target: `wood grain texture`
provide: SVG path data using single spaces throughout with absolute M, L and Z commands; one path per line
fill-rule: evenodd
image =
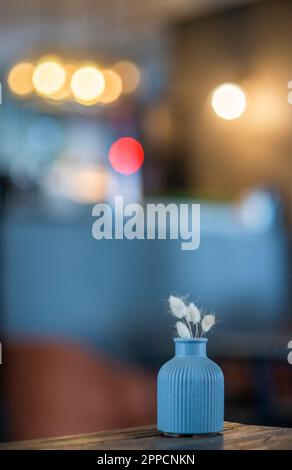
M 0 450 L 11 449 L 17 450 L 22 449 L 37 449 L 62 450 L 125 450 L 130 449 L 145 450 L 201 450 L 206 449 L 247 450 L 292 449 L 292 429 L 259 426 L 225 422 L 224 431 L 220 434 L 216 435 L 173 438 L 166 437 L 159 433 L 154 425 L 101 432 L 86 435 L 82 435 L 6 443 L 0 444 Z

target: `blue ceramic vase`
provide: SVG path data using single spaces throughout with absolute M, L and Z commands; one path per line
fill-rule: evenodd
M 171 435 L 187 435 L 217 433 L 222 430 L 224 419 L 224 376 L 219 366 L 208 358 L 206 354 L 206 338 L 195 339 L 175 338 L 175 356 L 161 367 L 157 381 L 157 424 L 158 430 Z

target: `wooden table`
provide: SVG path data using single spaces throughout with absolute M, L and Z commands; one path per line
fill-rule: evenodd
M 0 444 L 0 450 L 9 449 L 36 449 L 63 450 L 67 449 L 78 450 L 130 450 L 134 449 L 141 450 L 201 450 L 206 449 L 215 450 L 220 449 L 233 450 L 249 450 L 292 449 L 292 429 L 271 427 L 266 427 L 226 422 L 222 433 L 217 435 L 175 438 L 166 437 L 159 433 L 154 425 L 148 426 L 101 432 L 92 434 L 17 442 L 7 443 Z

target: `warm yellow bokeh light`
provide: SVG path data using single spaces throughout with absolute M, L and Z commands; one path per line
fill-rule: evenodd
M 124 94 L 130 93 L 136 90 L 141 80 L 141 76 L 138 67 L 134 64 L 130 62 L 126 61 L 122 61 L 114 65 L 113 69 L 118 73 L 122 80 L 123 92 Z
M 105 81 L 105 88 L 100 98 L 100 102 L 106 104 L 111 103 L 118 99 L 121 94 L 123 89 L 121 77 L 114 71 L 109 69 L 108 69 L 102 71 Z
M 103 74 L 96 66 L 88 66 L 84 66 L 79 68 L 73 73 L 71 81 L 71 88 L 73 95 L 77 102 L 86 105 L 91 105 L 96 103 L 99 99 L 104 90 L 105 86 L 105 80 Z
M 64 85 L 66 81 L 66 72 L 62 64 L 57 61 L 53 60 L 47 60 L 39 63 L 35 68 L 33 75 L 33 83 L 36 90 L 38 94 L 49 97 L 57 93 L 61 90 Z
M 212 105 L 213 109 L 217 116 L 223 119 L 228 120 L 233 120 L 238 118 L 242 115 L 245 110 L 246 106 L 246 99 L 244 91 L 237 85 L 230 83 L 220 85 L 213 93 L 212 98 Z
M 58 189 L 60 193 L 74 201 L 81 203 L 93 203 L 105 199 L 107 194 L 109 181 L 109 173 L 103 166 L 93 166 L 67 165 L 66 164 L 56 169 L 55 174 L 55 181 L 53 180 L 52 184 Z
M 108 173 L 105 169 L 101 168 L 94 169 L 88 168 L 84 168 L 78 170 L 71 174 L 71 186 L 68 192 L 71 199 L 81 203 L 94 203 L 105 199 L 107 193 L 109 177 L 108 178 Z
M 64 68 L 66 73 L 66 78 L 65 82 L 63 86 L 58 92 L 48 97 L 52 100 L 57 102 L 61 102 L 69 99 L 72 97 L 71 86 L 71 81 L 73 73 L 77 70 L 77 66 L 74 64 L 64 64 Z
M 32 93 L 34 88 L 32 79 L 34 68 L 33 64 L 26 62 L 21 62 L 23 63 L 16 64 L 10 71 L 7 79 L 10 90 L 16 95 L 21 96 L 26 96 Z

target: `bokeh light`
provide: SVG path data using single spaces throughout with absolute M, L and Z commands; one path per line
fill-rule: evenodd
M 71 89 L 74 97 L 76 101 L 84 105 L 91 105 L 96 103 L 99 99 L 104 90 L 105 86 L 105 81 L 104 77 L 102 73 L 97 67 L 92 65 L 84 66 L 79 68 L 73 73 L 71 83 Z
M 239 214 L 242 222 L 245 227 L 251 231 L 260 233 L 271 229 L 275 222 L 277 211 L 277 202 L 275 198 L 268 191 L 258 190 L 253 190 L 243 199 L 239 207 Z
M 66 79 L 66 72 L 62 64 L 56 60 L 51 59 L 42 61 L 35 67 L 33 74 L 33 83 L 37 93 L 44 96 L 48 97 L 56 93 L 61 90 L 65 83 Z
M 7 79 L 9 88 L 15 95 L 23 97 L 29 95 L 33 92 L 34 88 L 32 79 L 34 68 L 33 64 L 28 62 L 21 62 L 23 63 L 16 64 L 10 71 Z
M 109 153 L 109 160 L 113 168 L 118 172 L 125 175 L 130 175 L 137 172 L 143 164 L 144 160 L 144 151 L 142 146 L 136 139 L 129 137 L 123 137 L 114 142 L 111 147 Z
M 246 106 L 246 99 L 244 91 L 237 85 L 230 83 L 220 85 L 213 93 L 212 98 L 212 105 L 213 109 L 217 116 L 223 119 L 228 120 L 233 120 L 238 118 L 242 115 L 245 110 Z
M 61 196 L 82 204 L 89 204 L 101 201 L 106 198 L 109 184 L 109 173 L 102 165 L 82 165 L 63 162 L 59 162 L 50 171 L 46 178 L 46 191 L 53 196 Z
M 66 63 L 64 59 L 57 55 L 50 54 L 42 57 L 34 64 L 27 62 L 21 62 L 15 65 L 10 71 L 7 78 L 8 84 L 12 93 L 19 97 L 24 97 L 30 95 L 34 92 L 44 99 L 48 102 L 60 104 L 66 101 L 75 101 L 85 106 L 90 106 L 97 103 L 108 104 L 115 102 L 124 92 L 126 94 L 135 91 L 139 85 L 141 80 L 141 76 L 139 68 L 133 63 L 128 61 L 120 61 L 110 68 L 103 70 L 93 62 L 88 62 L 78 65 L 75 63 Z
M 108 181 L 108 174 L 105 169 L 101 168 L 83 168 L 72 170 L 69 174 L 67 189 L 67 194 L 71 199 L 81 203 L 92 203 L 100 201 L 105 199 L 107 191 Z
M 141 79 L 141 75 L 139 70 L 137 66 L 131 62 L 125 61 L 121 61 L 116 64 L 113 68 L 119 75 L 122 79 L 123 93 L 127 94 L 132 92 L 136 90 L 140 83 Z
M 71 83 L 72 76 L 73 74 L 77 69 L 77 65 L 73 64 L 65 64 L 64 67 L 66 74 L 66 78 L 65 82 L 63 86 L 58 92 L 54 94 L 49 97 L 51 101 L 52 100 L 58 102 L 62 102 L 71 98 L 72 98 Z
M 105 87 L 100 99 L 100 102 L 106 104 L 111 103 L 118 99 L 121 94 L 123 89 L 121 77 L 115 71 L 108 69 L 102 71 L 105 81 Z

